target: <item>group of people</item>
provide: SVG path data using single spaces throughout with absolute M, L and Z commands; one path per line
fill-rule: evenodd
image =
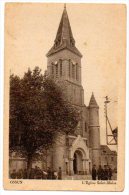
M 49 179 L 53 180 L 56 179 L 61 180 L 62 178 L 62 170 L 60 166 L 58 171 L 53 170 L 49 167 L 48 166 L 47 171 L 41 169 L 37 166 L 34 167 L 36 168 L 31 168 L 28 174 L 27 169 L 20 169 L 17 171 L 14 169 L 10 174 L 10 178 L 13 179 Z
M 58 170 L 58 171 L 53 170 L 49 167 L 48 166 L 47 170 L 43 170 L 37 166 L 34 167 L 36 168 L 31 168 L 29 172 L 28 173 L 27 169 L 20 169 L 17 171 L 14 169 L 10 174 L 10 178 L 13 179 L 40 179 L 57 180 L 55 179 L 61 180 L 62 178 L 62 170 L 60 166 Z M 96 165 L 93 165 L 92 172 L 92 180 L 111 180 L 112 178 L 112 170 L 108 165 L 104 165 L 103 169 L 101 165 L 100 164 L 98 169 L 96 169 Z
M 92 180 L 111 180 L 112 178 L 112 170 L 108 165 L 104 165 L 103 169 L 101 165 L 99 165 L 99 167 L 100 168 L 96 169 L 96 165 L 93 165 L 92 172 Z

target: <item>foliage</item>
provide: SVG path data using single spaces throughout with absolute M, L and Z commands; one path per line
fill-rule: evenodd
M 43 76 L 40 69 L 37 67 L 32 71 L 30 69 L 24 74 L 23 79 L 15 75 L 10 75 L 10 117 L 9 121 L 10 137 L 9 135 L 10 143 L 10 151 L 13 150 L 13 151 L 18 150 L 26 154 L 28 159 L 32 159 L 32 156 L 39 150 L 43 148 L 47 149 L 53 145 L 55 136 L 59 133 L 65 134 L 74 133 L 76 127 L 78 123 L 79 117 L 78 111 L 75 107 L 70 104 L 64 96 L 61 89 L 54 81 L 54 80 L 47 76 Z

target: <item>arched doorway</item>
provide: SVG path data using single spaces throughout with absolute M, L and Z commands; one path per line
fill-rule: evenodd
M 73 164 L 73 168 L 74 174 L 81 174 L 83 171 L 83 155 L 81 151 L 80 150 L 76 150 L 74 154 Z
M 74 153 L 73 166 L 74 174 L 77 174 L 77 157 L 76 153 Z

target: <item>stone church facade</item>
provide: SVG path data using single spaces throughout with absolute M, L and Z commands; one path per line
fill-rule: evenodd
M 52 152 L 52 157 L 53 158 L 49 157 L 49 164 L 53 169 L 58 170 L 59 167 L 62 167 L 62 170 L 70 175 L 75 174 L 89 174 L 91 171 L 92 164 L 94 164 L 98 167 L 99 164 L 101 164 L 100 159 L 100 137 L 99 114 L 99 107 L 95 99 L 94 94 L 92 94 L 88 107 L 84 103 L 84 91 L 83 87 L 81 83 L 81 61 L 82 55 L 75 45 L 75 40 L 73 36 L 68 16 L 67 11 L 65 6 L 63 12 L 56 36 L 53 47 L 48 51 L 47 56 L 47 74 L 50 75 L 60 83 L 64 83 L 65 87 L 65 93 L 69 101 L 75 106 L 79 109 L 81 117 L 80 121 L 75 134 L 67 137 L 63 136 L 57 136 L 58 138 Z

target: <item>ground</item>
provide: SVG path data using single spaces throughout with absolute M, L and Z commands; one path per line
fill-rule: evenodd
M 65 180 L 91 180 L 91 175 L 74 175 L 72 176 L 64 175 L 62 179 Z
M 72 175 L 74 176 L 63 175 L 63 178 L 61 179 L 66 180 L 91 180 L 92 179 L 91 175 Z M 112 177 L 112 180 L 116 180 L 117 176 L 115 172 Z

